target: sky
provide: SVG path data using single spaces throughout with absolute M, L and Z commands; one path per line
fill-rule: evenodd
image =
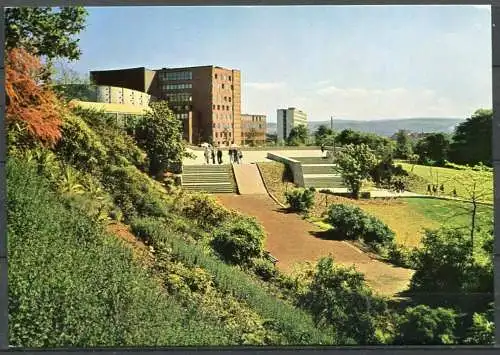
M 275 122 L 277 108 L 296 107 L 306 112 L 310 121 L 322 121 L 331 118 L 362 120 L 427 117 L 468 117 L 478 108 L 492 107 L 491 58 L 491 18 L 489 6 L 289 6 L 274 7 L 243 6 L 239 7 L 115 7 L 89 8 L 86 30 L 79 34 L 82 57 L 69 66 L 87 76 L 89 71 L 144 66 L 151 69 L 203 65 L 214 65 L 241 70 L 243 113 L 266 114 L 269 122 Z

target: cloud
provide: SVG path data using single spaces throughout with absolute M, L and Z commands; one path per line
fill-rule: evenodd
M 332 111 L 338 116 L 348 118 L 368 118 L 372 119 L 381 118 L 416 117 L 460 117 L 466 112 L 471 112 L 481 105 L 477 103 L 462 103 L 440 94 L 434 90 L 424 89 L 411 89 L 400 87 L 386 89 L 342 88 L 330 86 L 316 90 L 317 99 L 312 99 L 311 105 L 305 105 L 304 109 L 310 111 L 314 115 L 325 116 Z
M 244 84 L 245 87 L 262 91 L 274 90 L 283 88 L 285 87 L 285 83 L 279 82 L 252 82 Z

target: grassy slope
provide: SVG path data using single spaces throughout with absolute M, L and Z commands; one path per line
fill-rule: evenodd
M 98 224 L 79 210 L 69 208 L 47 186 L 46 182 L 24 163 L 11 159 L 8 164 L 9 288 L 9 340 L 11 345 L 25 347 L 179 345 L 232 344 L 230 333 L 220 324 L 209 321 L 197 308 L 187 312 L 177 300 L 163 291 L 159 284 L 134 262 L 130 251 L 114 238 L 104 232 Z
M 456 188 L 458 197 L 468 198 L 468 197 L 464 189 L 464 185 L 455 179 L 463 171 L 454 169 L 438 167 L 433 167 L 418 165 L 413 166 L 412 164 L 397 162 L 406 170 L 411 172 L 413 167 L 413 173 L 425 179 L 429 183 L 439 184 L 443 183 L 445 188 L 445 195 L 451 195 L 454 187 Z M 488 184 L 480 188 L 482 189 L 492 191 L 485 200 L 491 202 L 493 199 L 493 174 L 490 174 L 491 180 L 486 183 Z M 425 194 L 427 193 L 427 184 L 424 184 L 414 187 L 415 192 Z

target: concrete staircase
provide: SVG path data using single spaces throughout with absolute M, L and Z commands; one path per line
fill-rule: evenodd
M 187 191 L 198 192 L 203 192 L 216 194 L 221 193 L 236 193 L 237 189 L 232 168 L 230 164 L 223 164 L 219 165 L 183 165 L 182 182 L 182 188 Z
M 345 187 L 339 172 L 336 166 L 332 161 L 332 159 L 317 157 L 292 157 L 290 158 L 300 162 L 304 181 L 304 187 L 308 188 L 313 187 L 317 189 L 328 188 L 343 188 Z

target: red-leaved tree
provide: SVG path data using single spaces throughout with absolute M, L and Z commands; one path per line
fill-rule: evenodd
M 50 87 L 46 85 L 41 79 L 44 73 L 44 68 L 39 58 L 29 53 L 23 49 L 15 48 L 10 50 L 6 54 L 5 68 L 6 110 L 6 114 L 8 129 L 17 129 L 25 132 L 33 139 L 46 146 L 53 146 L 61 137 L 61 133 L 60 129 L 61 123 L 62 108 L 55 94 Z

